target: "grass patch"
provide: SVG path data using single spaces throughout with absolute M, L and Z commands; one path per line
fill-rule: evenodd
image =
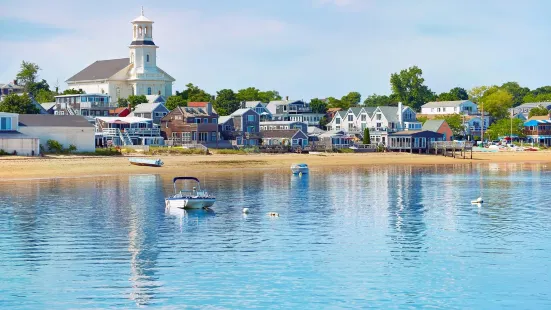
M 81 152 L 77 153 L 78 155 L 97 156 L 119 156 L 123 154 L 119 148 L 98 148 L 93 152 Z
M 214 154 L 233 155 L 244 155 L 256 153 L 260 153 L 260 152 L 259 148 L 255 147 L 250 147 L 250 148 L 230 149 L 215 149 L 211 150 Z
M 337 152 L 338 153 L 354 153 L 354 150 L 349 148 L 340 148 L 342 149 L 338 149 Z
M 199 155 L 203 154 L 204 156 L 205 152 L 203 149 L 190 149 L 178 147 L 151 147 L 150 146 L 149 151 L 145 151 L 144 154 L 149 155 Z

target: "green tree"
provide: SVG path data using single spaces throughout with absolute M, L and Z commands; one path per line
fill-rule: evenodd
M 371 144 L 370 133 L 369 128 L 366 127 L 364 130 L 363 137 L 363 144 Z
M 433 92 L 424 84 L 424 78 L 422 78 L 422 70 L 416 66 L 414 66 L 407 69 L 402 70 L 398 73 L 394 73 L 391 75 L 390 82 L 392 91 L 396 98 L 404 104 L 413 108 L 418 111 L 421 106 L 427 102 L 434 100 L 435 96 Z
M 28 87 L 28 92 L 34 96 L 35 96 L 41 91 L 45 91 L 50 92 L 49 84 L 48 84 L 46 80 L 43 79 L 39 82 L 30 84 L 29 89 Z
M 320 118 L 319 124 L 320 128 L 325 129 L 327 124 L 328 124 L 328 121 L 326 117 L 324 116 Z
M 266 103 L 276 100 L 281 100 L 282 98 L 278 91 L 273 90 L 269 91 L 261 91 L 254 87 L 250 87 L 238 90 L 236 97 L 239 101 L 260 101 Z
M 551 86 L 543 86 L 531 91 L 524 96 L 523 101 L 524 103 L 537 102 L 547 102 L 551 101 Z
M 448 114 L 446 115 L 438 115 L 434 118 L 437 119 L 442 119 L 446 121 L 450 127 L 454 136 L 459 136 L 463 135 L 464 131 L 463 120 L 461 115 L 457 114 Z
M 259 96 L 257 100 L 262 102 L 267 103 L 271 101 L 280 100 L 282 99 L 278 91 L 272 90 L 274 91 L 263 91 L 259 92 L 258 96 Z
M 485 138 L 487 134 L 492 141 L 500 137 L 509 136 L 511 135 L 511 126 L 512 128 L 512 134 L 517 136 L 521 138 L 525 137 L 524 130 L 524 122 L 517 118 L 505 118 L 497 121 L 492 124 L 488 129 L 485 135 Z
M 187 106 L 187 102 L 180 96 L 169 96 L 164 104 L 166 108 L 171 111 L 177 108 L 177 107 L 186 106 Z
M 48 90 L 42 89 L 40 89 L 35 96 L 36 101 L 40 103 L 54 102 L 55 100 L 55 94 L 52 92 Z
M 85 92 L 81 89 L 75 90 L 77 89 L 68 89 L 64 90 L 62 94 L 64 95 L 79 94 L 85 94 Z
M 526 87 L 522 87 L 516 82 L 506 82 L 499 87 L 504 90 L 505 90 L 510 93 L 513 97 L 513 105 L 514 107 L 519 105 L 523 103 L 523 100 L 526 95 L 530 93 L 530 89 Z
M 325 114 L 327 111 L 327 104 L 325 101 L 318 98 L 315 98 L 310 100 L 310 108 L 311 108 L 313 113 L 318 113 Z
M 508 113 L 508 109 L 512 107 L 513 101 L 513 96 L 505 90 L 498 88 L 494 86 L 486 91 L 480 101 L 482 105 L 483 110 L 491 115 L 494 119 L 499 119 L 507 117 Z
M 544 116 L 549 115 L 549 110 L 545 107 L 541 105 L 539 106 L 534 108 L 530 110 L 529 115 L 529 117 L 538 116 Z
M 344 110 L 349 108 L 349 107 L 344 105 L 344 103 L 340 100 L 333 97 L 329 97 L 325 99 L 327 100 L 327 106 L 331 108 L 340 108 Z
M 383 95 L 378 95 L 374 94 L 369 96 L 364 100 L 364 105 L 367 106 L 371 107 L 386 106 L 397 106 L 397 105 L 399 101 L 396 96 L 396 95 L 393 94 L 389 96 Z
M 176 91 L 176 95 L 182 97 L 186 102 L 209 102 L 212 100 L 212 96 L 205 91 L 203 90 L 191 83 L 187 83 L 185 91 L 181 92 Z
M 341 102 L 343 106 L 349 108 L 349 107 L 358 106 L 361 101 L 361 94 L 357 92 L 351 92 L 341 98 Z
M 39 109 L 33 103 L 29 95 L 25 94 L 10 94 L 5 97 L 0 103 L 0 112 L 16 113 L 21 114 L 39 114 Z
M 420 115 L 422 116 L 418 116 L 416 117 L 417 121 L 423 124 L 428 120 L 428 117 L 426 116 Z
M 130 102 L 126 99 L 124 98 L 119 98 L 118 101 L 118 107 L 128 107 L 129 103 Z
M 451 101 L 466 100 L 469 98 L 466 90 L 460 87 L 455 87 L 448 92 L 442 93 L 438 96 L 437 100 L 440 101 Z
M 132 110 L 134 110 L 138 104 L 144 103 L 148 103 L 148 101 L 145 95 L 130 95 L 127 100 L 128 100 L 129 105 L 130 105 Z
M 234 91 L 230 89 L 221 89 L 223 90 L 217 91 L 217 95 L 213 103 L 215 109 L 219 115 L 229 115 L 234 112 L 240 108 L 240 101 L 238 100 Z
M 479 103 L 479 101 L 490 88 L 489 86 L 477 86 L 479 87 L 474 87 L 470 90 L 468 91 L 469 99 L 470 100 L 475 103 Z
M 23 86 L 25 91 L 32 94 L 33 89 L 35 85 L 38 75 L 38 71 L 42 69 L 36 64 L 31 62 L 22 61 L 19 72 L 17 73 L 16 78 L 19 85 Z

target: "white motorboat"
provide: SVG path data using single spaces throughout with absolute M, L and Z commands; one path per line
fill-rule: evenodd
M 299 163 L 301 164 L 295 164 L 291 165 L 291 170 L 293 174 L 307 174 L 309 171 L 308 165 L 303 163 Z
M 165 198 L 165 202 L 166 208 L 195 209 L 199 209 L 211 207 L 215 202 L 215 197 L 211 195 L 205 190 L 201 190 L 199 178 L 191 177 L 176 177 L 173 179 L 174 195 Z M 187 187 L 185 181 L 190 181 L 194 183 L 191 190 Z M 181 189 L 177 188 L 177 181 L 183 181 L 184 185 Z

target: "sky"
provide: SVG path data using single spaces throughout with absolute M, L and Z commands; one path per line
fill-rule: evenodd
M 547 17 L 551 9 L 551 1 L 526 0 L 522 1 L 500 0 L 279 0 L 170 0 L 140 1 L 120 0 L 70 1 L 0 0 L 0 82 L 13 81 L 22 60 L 35 62 L 42 68 L 39 78 L 45 78 L 52 87 L 58 84 L 62 90 L 67 87 L 65 80 L 97 60 L 128 57 L 132 31 L 130 21 L 139 16 L 142 4 L 146 16 L 154 21 L 153 38 L 157 46 L 157 65 L 176 79 L 173 89 L 181 91 L 190 82 L 213 94 L 223 88 L 239 89 L 253 86 L 263 90 L 276 90 L 292 99 L 340 97 L 351 91 L 359 91 L 363 96 L 390 93 L 390 74 L 415 65 L 422 69 L 426 84 L 438 94 L 457 86 L 469 89 L 475 86 L 499 84 L 512 80 L 531 88 L 551 84 L 551 20 Z

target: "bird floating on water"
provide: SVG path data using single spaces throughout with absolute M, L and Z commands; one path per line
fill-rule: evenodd
M 279 217 L 279 213 L 273 212 L 269 212 L 268 215 L 272 217 Z
M 478 197 L 476 200 L 471 201 L 472 204 L 482 204 L 483 202 L 483 201 L 482 197 Z
M 249 213 L 249 208 L 243 208 L 242 211 L 242 213 L 246 214 Z

